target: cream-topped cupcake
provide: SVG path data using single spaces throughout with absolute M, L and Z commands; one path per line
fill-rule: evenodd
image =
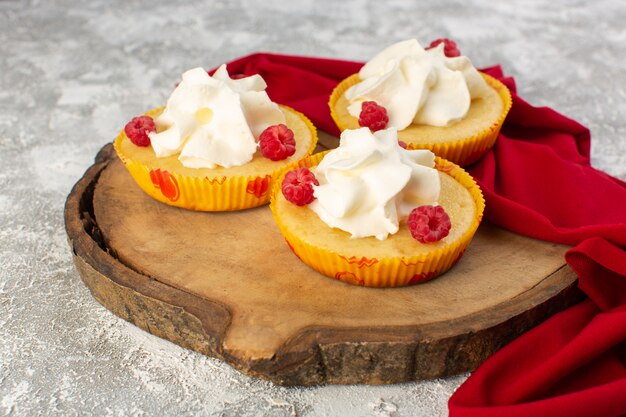
M 277 183 L 272 192 L 271 208 L 280 229 L 292 250 L 302 261 L 325 275 L 355 284 L 380 287 L 409 285 L 429 279 L 446 271 L 458 260 L 469 243 L 482 217 L 484 202 L 479 188 L 470 176 L 458 166 L 436 157 L 429 150 L 406 150 L 399 146 L 395 129 L 383 130 L 373 133 L 367 128 L 343 131 L 338 149 L 308 158 L 311 173 L 303 173 L 303 169 L 286 172 L 281 184 Z
M 445 56 L 445 44 L 441 43 L 430 49 L 424 49 L 415 39 L 394 44 L 382 51 L 363 66 L 360 71 L 341 82 L 333 92 L 329 104 L 333 118 L 341 130 L 357 128 L 368 123 L 362 112 L 364 103 L 372 102 L 384 109 L 386 116 L 386 127 L 398 128 L 398 137 L 412 149 L 430 149 L 440 156 L 462 165 L 475 161 L 493 146 L 505 117 L 511 105 L 510 93 L 503 84 L 489 76 L 478 72 L 466 56 L 451 57 Z
M 165 107 L 153 110 L 128 124 L 115 141 L 115 149 L 137 183 L 149 195 L 168 204 L 196 210 L 214 211 L 243 209 L 267 203 L 272 180 L 284 170 L 294 166 L 311 153 L 317 142 L 316 130 L 305 116 L 289 108 L 272 102 L 265 91 L 266 84 L 260 75 L 231 80 L 224 64 L 211 76 L 201 68 L 195 68 L 184 73 L 180 82 L 169 98 Z

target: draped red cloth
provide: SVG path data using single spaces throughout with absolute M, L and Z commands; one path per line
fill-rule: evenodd
M 494 148 L 478 162 L 467 168 L 479 183 L 486 197 L 486 218 L 499 226 L 524 235 L 575 246 L 564 257 L 579 278 L 579 288 L 589 297 L 585 301 L 560 313 L 516 339 L 487 360 L 449 399 L 450 416 L 626 416 L 626 183 L 593 168 L 590 164 L 590 134 L 587 128 L 547 107 L 533 107 L 517 95 L 514 80 L 504 75 L 498 66 L 482 70 L 501 80 L 512 91 L 513 105 Z M 330 116 L 327 103 L 330 93 L 339 81 L 358 71 L 362 64 L 348 61 L 258 53 L 238 59 L 228 64 L 229 73 L 260 74 L 267 82 L 269 96 L 276 102 L 290 106 L 306 114 L 318 128 L 333 134 L 339 133 Z

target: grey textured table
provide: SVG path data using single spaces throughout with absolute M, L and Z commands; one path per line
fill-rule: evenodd
M 447 415 L 446 401 L 465 376 L 392 386 L 328 386 L 313 388 L 285 388 L 243 376 L 225 364 L 151 336 L 109 313 L 89 295 L 73 266 L 63 227 L 62 209 L 66 195 L 102 145 L 112 140 L 130 117 L 162 103 L 183 70 L 196 66 L 212 67 L 236 57 L 258 50 L 364 60 L 393 41 L 414 37 L 424 42 L 443 36 L 454 38 L 478 67 L 501 63 L 507 73 L 516 77 L 520 94 L 533 104 L 550 106 L 592 128 L 594 166 L 626 180 L 626 29 L 626 5 L 620 0 L 585 2 L 538 0 L 516 4 L 483 0 L 472 2 L 441 1 L 434 5 L 397 1 L 364 2 L 352 0 L 321 2 L 277 1 L 159 2 L 123 1 L 0 1 L 0 289 L 0 416 L 71 415 L 197 415 L 254 416 L 258 415 L 423 416 Z

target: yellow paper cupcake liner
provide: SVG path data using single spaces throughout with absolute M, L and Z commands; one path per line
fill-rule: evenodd
M 289 247 L 302 262 L 326 276 L 352 284 L 373 287 L 398 287 L 416 284 L 433 278 L 447 271 L 460 259 L 473 237 L 482 219 L 485 203 L 481 190 L 472 177 L 455 163 L 436 157 L 436 169 L 449 175 L 462 185 L 469 191 L 476 206 L 476 214 L 470 226 L 460 238 L 430 252 L 409 257 L 367 258 L 360 255 L 340 253 L 311 245 L 287 228 L 277 212 L 276 199 L 282 198 L 280 184 L 284 175 L 280 177 L 272 191 L 271 208 L 275 219 Z M 318 164 L 324 154 L 313 155 L 302 162 L 302 166 L 312 167 Z
M 408 149 L 429 149 L 439 156 L 450 161 L 462 166 L 466 166 L 478 160 L 493 147 L 506 117 L 512 105 L 511 95 L 507 87 L 496 79 L 486 74 L 480 73 L 487 84 L 497 92 L 503 104 L 503 109 L 497 120 L 488 128 L 468 137 L 437 143 L 412 144 L 407 142 Z M 339 83 L 330 95 L 329 105 L 332 118 L 341 131 L 346 130 L 349 126 L 344 119 L 339 116 L 336 110 L 336 103 L 344 94 L 346 90 L 360 81 L 358 74 L 354 74 Z
M 305 123 L 312 138 L 309 148 L 304 156 L 298 160 L 282 165 L 268 175 L 252 176 L 230 176 L 220 175 L 213 177 L 201 177 L 185 175 L 172 171 L 172 172 L 159 168 L 157 157 L 154 165 L 149 165 L 133 159 L 123 152 L 121 144 L 123 140 L 128 140 L 123 129 L 114 142 L 114 148 L 135 181 L 143 191 L 153 198 L 169 205 L 200 211 L 232 211 L 256 207 L 268 203 L 270 199 L 270 192 L 275 179 L 285 172 L 300 166 L 303 162 L 313 151 L 317 143 L 317 133 L 316 129 L 309 119 L 301 113 L 286 106 L 281 106 L 298 115 Z M 146 112 L 148 116 L 155 117 L 162 112 L 163 107 Z

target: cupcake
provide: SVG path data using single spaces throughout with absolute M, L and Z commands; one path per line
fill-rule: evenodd
M 307 265 L 327 276 L 353 284 L 375 287 L 394 287 L 410 285 L 425 281 L 445 272 L 457 262 L 470 242 L 480 222 L 484 208 L 484 202 L 481 191 L 470 175 L 457 165 L 437 157 L 430 150 L 407 150 L 398 145 L 396 129 L 391 128 L 372 133 L 368 128 L 342 131 L 339 148 L 323 154 L 316 154 L 306 160 L 303 167 L 286 172 L 273 188 L 271 206 L 274 217 L 290 248 Z
M 332 117 L 340 130 L 353 129 L 364 126 L 374 129 L 385 128 L 397 128 L 399 140 L 406 143 L 409 149 L 429 149 L 439 156 L 462 166 L 468 165 L 482 157 L 494 144 L 504 120 L 511 106 L 511 96 L 507 88 L 497 80 L 476 70 L 467 57 L 461 56 L 453 41 L 443 40 L 435 41 L 428 50 L 423 48 L 413 39 L 394 44 L 381 52 L 363 66 L 359 72 L 343 80 L 331 94 L 329 105 Z
M 267 203 L 273 181 L 284 171 L 300 164 L 315 148 L 317 140 L 316 129 L 304 115 L 290 108 L 272 102 L 265 91 L 266 84 L 260 75 L 232 79 L 223 65 L 211 76 L 201 68 L 192 69 L 184 73 L 181 80 L 167 101 L 166 106 L 149 111 L 146 115 L 134 118 L 117 137 L 114 143 L 115 150 L 140 188 L 153 198 L 170 205 L 201 211 L 221 211 L 246 209 Z

